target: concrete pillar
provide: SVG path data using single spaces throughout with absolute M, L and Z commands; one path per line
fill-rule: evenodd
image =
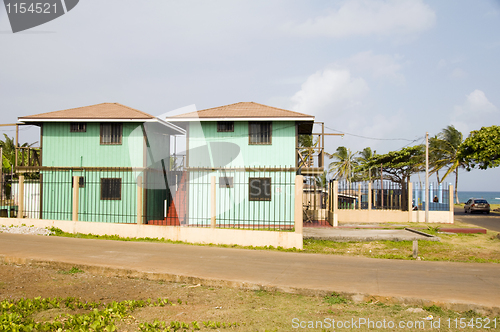
M 411 222 L 413 221 L 413 208 L 412 204 L 413 198 L 413 185 L 410 181 L 408 184 L 408 221 Z
M 338 227 L 338 181 L 333 181 L 333 225 L 331 226 L 335 227 Z
M 79 176 L 73 176 L 73 193 L 72 212 L 72 221 L 78 221 L 79 201 Z
M 210 189 L 211 195 L 211 207 L 210 211 L 211 219 L 211 228 L 215 228 L 216 226 L 216 178 L 215 176 L 211 176 L 211 191 Z
M 450 223 L 454 223 L 454 198 L 453 185 L 449 185 L 449 211 L 450 215 L 449 219 Z
M 295 194 L 294 192 L 295 197 L 294 220 L 295 232 L 301 234 L 303 233 L 303 176 L 298 174 L 295 178 Z
M 138 176 L 137 179 L 137 222 L 136 220 L 137 225 L 143 224 L 143 193 L 142 176 Z
M 24 216 L 24 176 L 22 175 L 19 176 L 18 193 L 18 213 L 17 217 L 19 218 L 23 218 Z

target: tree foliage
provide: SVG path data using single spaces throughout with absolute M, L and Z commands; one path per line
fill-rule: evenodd
M 483 127 L 479 130 L 472 131 L 467 139 L 461 144 L 458 156 L 459 160 L 467 164 L 467 169 L 469 170 L 476 167 L 483 170 L 500 166 L 500 126 L 491 126 L 489 127 Z
M 329 164 L 329 168 L 328 172 L 333 173 L 333 177 L 339 180 L 344 180 L 351 181 L 353 177 L 353 172 L 357 164 L 356 158 L 357 151 L 355 154 L 349 149 L 343 146 L 339 146 L 334 154 L 327 154 L 333 161 Z
M 459 202 L 458 197 L 458 182 L 459 168 L 466 168 L 466 163 L 459 158 L 459 153 L 463 140 L 463 134 L 452 125 L 445 127 L 436 137 L 430 139 L 429 144 L 430 153 L 431 173 L 436 173 L 438 182 L 442 183 L 447 176 L 453 172 L 455 175 L 455 193 L 456 201 Z M 444 174 L 440 180 L 439 176 L 439 171 L 443 169 L 447 170 Z
M 378 178 L 380 174 L 379 173 L 379 167 L 367 167 L 367 166 L 371 159 L 377 152 L 372 151 L 370 147 L 366 147 L 361 151 L 359 152 L 357 157 L 355 158 L 356 162 L 356 167 L 354 171 L 354 181 L 370 181 L 374 178 Z
M 384 174 L 384 178 L 403 184 L 408 181 L 412 174 L 422 171 L 425 167 L 425 147 L 421 144 L 416 146 L 403 148 L 397 151 L 392 151 L 386 154 L 380 155 L 374 155 L 366 165 L 366 167 L 376 168 L 375 167 L 381 168 Z

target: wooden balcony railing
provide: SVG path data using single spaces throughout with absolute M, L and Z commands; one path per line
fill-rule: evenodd
M 16 155 L 15 166 L 17 170 L 20 167 L 39 167 L 42 165 L 41 160 L 41 148 L 25 147 L 17 147 L 16 150 Z

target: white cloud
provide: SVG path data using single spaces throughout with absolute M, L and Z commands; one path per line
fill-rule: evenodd
M 402 68 L 402 64 L 398 61 L 403 58 L 399 55 L 375 54 L 371 51 L 367 51 L 365 52 L 361 52 L 353 56 L 346 61 L 347 64 L 354 69 L 361 72 L 368 72 L 376 79 L 388 79 L 400 83 L 404 83 L 405 80 L 400 71 Z
M 500 112 L 498 108 L 488 100 L 484 92 L 477 89 L 473 91 L 473 92 L 466 96 L 466 100 L 464 104 L 455 106 L 451 117 L 452 121 L 452 124 L 466 136 L 467 136 L 470 131 L 479 129 L 483 126 L 489 126 L 500 121 Z
M 450 74 L 450 78 L 455 79 L 459 79 L 464 78 L 467 74 L 463 69 L 459 68 L 455 68 Z
M 364 79 L 351 77 L 350 71 L 346 69 L 336 68 L 329 68 L 315 73 L 308 77 L 306 81 L 302 84 L 301 89 L 291 99 L 294 104 L 293 109 L 297 111 L 312 114 L 317 114 L 329 111 L 342 111 L 362 104 L 361 100 L 369 90 L 368 86 Z
M 331 11 L 328 15 L 315 18 L 298 25 L 290 27 L 291 29 L 302 35 L 323 36 L 328 36 L 338 38 L 360 35 L 362 36 L 375 35 L 407 35 L 423 31 L 432 27 L 435 23 L 436 19 L 436 15 L 434 11 L 420 0 L 346 0 L 338 10 Z

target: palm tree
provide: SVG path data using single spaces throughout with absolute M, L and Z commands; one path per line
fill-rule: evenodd
M 374 178 L 377 178 L 379 173 L 378 168 L 370 168 L 367 166 L 370 160 L 376 153 L 376 151 L 372 151 L 370 147 L 367 147 L 357 154 L 360 155 L 355 159 L 358 166 L 355 170 L 355 174 L 354 177 L 356 180 L 365 181 L 367 180 L 370 181 Z
M 458 155 L 459 148 L 463 141 L 463 134 L 452 125 L 449 125 L 440 132 L 437 136 L 430 140 L 430 150 L 432 153 L 432 168 L 431 172 L 437 174 L 439 183 L 442 183 L 447 176 L 453 172 L 455 173 L 455 198 L 457 203 L 459 203 L 458 195 L 458 173 L 460 168 L 465 168 L 467 165 L 459 160 Z M 442 169 L 447 169 L 445 173 L 440 180 L 438 171 Z
M 328 173 L 334 173 L 333 177 L 339 180 L 344 179 L 348 181 L 348 182 L 352 180 L 354 170 L 357 165 L 356 156 L 358 152 L 353 153 L 351 150 L 343 146 L 337 148 L 335 153 L 331 154 L 325 153 L 329 158 L 334 160 L 329 165 Z
M 14 165 L 15 161 L 15 146 L 14 139 L 9 137 L 8 136 L 8 135 L 4 133 L 4 140 L 0 140 L 0 146 L 2 149 L 3 154 L 2 157 L 2 165 L 4 172 L 10 172 L 11 170 L 12 165 Z

